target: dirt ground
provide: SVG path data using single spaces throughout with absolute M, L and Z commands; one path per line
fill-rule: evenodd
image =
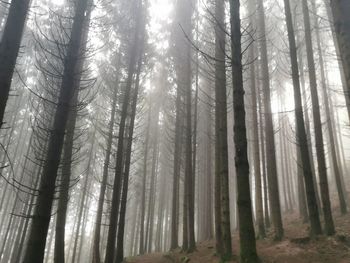
M 340 216 L 338 211 L 334 211 L 334 216 L 337 233 L 331 237 L 321 236 L 312 241 L 307 237 L 308 225 L 302 223 L 296 214 L 287 214 L 284 220 L 285 238 L 280 242 L 274 242 L 272 239 L 272 233 L 268 233 L 267 239 L 257 241 L 257 247 L 259 256 L 262 262 L 271 263 L 350 263 L 350 215 Z M 189 254 L 181 253 L 180 250 L 162 254 L 151 254 L 127 259 L 127 263 L 179 263 L 183 262 L 204 263 L 218 263 L 219 259 L 215 255 L 215 246 L 213 241 L 206 241 L 197 244 L 197 250 L 193 253 Z M 234 260 L 230 262 L 238 262 L 237 257 L 239 249 L 238 244 L 237 233 L 233 233 L 233 244 Z

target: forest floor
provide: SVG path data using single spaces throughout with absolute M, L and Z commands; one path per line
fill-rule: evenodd
M 259 256 L 262 262 L 271 263 L 350 263 L 350 215 L 340 216 L 338 211 L 334 211 L 334 217 L 337 233 L 331 237 L 322 236 L 318 237 L 314 240 L 310 240 L 307 235 L 308 231 L 308 225 L 302 223 L 296 214 L 286 214 L 284 222 L 285 238 L 280 242 L 273 241 L 271 232 L 266 239 L 257 241 L 257 247 Z M 128 263 L 179 263 L 183 262 L 196 263 L 216 263 L 220 261 L 215 255 L 215 245 L 214 241 L 206 241 L 197 244 L 197 249 L 194 253 L 188 254 L 183 253 L 179 250 L 161 254 L 162 253 L 156 253 L 126 259 Z M 230 262 L 238 262 L 237 257 L 239 250 L 238 233 L 233 233 L 233 251 L 236 259 Z

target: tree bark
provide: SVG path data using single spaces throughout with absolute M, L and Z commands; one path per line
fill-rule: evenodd
M 230 0 L 230 7 L 231 38 L 232 66 L 232 80 L 233 90 L 234 124 L 235 161 L 236 174 L 237 178 L 237 200 L 239 223 L 240 251 L 240 258 L 241 262 L 259 262 L 256 250 L 255 232 L 254 230 L 250 192 L 249 173 L 249 166 L 247 153 L 248 143 L 247 145 L 246 119 L 244 99 L 243 77 L 242 62 L 241 35 L 240 6 L 240 0 Z M 228 184 L 228 181 L 224 181 L 223 184 Z M 226 204 L 228 207 L 228 199 Z
M 0 129 L 4 122 L 4 118 L 5 110 L 9 94 L 14 71 L 20 47 L 22 37 L 25 25 L 26 19 L 29 9 L 31 0 L 12 0 L 11 3 L 6 23 L 2 36 L 0 43 Z
M 222 0 L 217 0 L 215 3 L 215 17 L 216 21 L 215 26 L 215 107 L 215 173 L 216 183 L 215 181 L 216 191 L 215 200 L 216 239 L 217 249 L 223 261 L 232 258 L 232 248 L 231 233 L 229 208 L 228 169 L 228 152 L 227 129 L 227 100 L 226 87 L 225 48 L 226 44 L 225 37 L 225 2 Z

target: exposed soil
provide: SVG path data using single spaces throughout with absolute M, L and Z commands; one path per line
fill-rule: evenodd
M 268 233 L 267 239 L 257 241 L 257 245 L 258 253 L 262 261 L 268 263 L 350 263 L 350 215 L 340 216 L 338 210 L 334 214 L 337 232 L 333 237 L 320 236 L 313 240 L 308 238 L 308 225 L 301 222 L 297 215 L 292 213 L 286 216 L 284 221 L 285 237 L 281 242 L 274 242 L 272 239 L 272 233 Z M 178 263 L 182 262 L 205 263 L 216 263 L 221 261 L 215 255 L 215 245 L 213 241 L 206 241 L 197 244 L 197 250 L 193 253 L 189 254 L 183 253 L 179 250 L 174 251 L 162 254 L 151 254 L 127 259 L 127 263 Z M 238 244 L 237 233 L 234 233 L 233 245 L 234 257 L 233 262 L 238 262 L 237 257 L 239 249 Z

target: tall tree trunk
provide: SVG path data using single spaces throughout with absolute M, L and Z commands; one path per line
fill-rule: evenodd
M 318 235 L 322 233 L 315 193 L 312 173 L 310 156 L 308 150 L 307 139 L 304 120 L 301 96 L 301 91 L 300 86 L 298 65 L 297 58 L 297 51 L 293 26 L 292 21 L 292 17 L 289 0 L 284 0 L 286 21 L 288 34 L 290 57 L 291 60 L 292 76 L 294 92 L 295 114 L 296 126 L 297 134 L 298 138 L 297 138 L 299 145 L 304 177 L 309 214 L 310 224 L 311 224 L 310 235 L 313 236 Z
M 316 30 L 317 52 L 319 57 L 319 61 L 321 77 L 321 84 L 323 96 L 323 101 L 325 109 L 326 117 L 326 122 L 328 131 L 331 153 L 330 152 L 333 165 L 334 173 L 337 189 L 341 213 L 343 214 L 347 213 L 347 209 L 344 190 L 343 192 L 344 187 L 342 184 L 341 176 L 342 177 L 340 164 L 337 157 L 336 147 L 335 134 L 333 130 L 332 120 L 328 97 L 325 74 L 323 56 L 321 46 L 320 37 L 317 19 L 316 18 L 315 25 Z M 313 0 L 313 12 L 316 14 L 317 11 Z
M 174 240 L 179 236 L 174 232 L 178 230 L 178 219 L 176 218 L 179 211 L 174 207 L 179 205 L 178 202 L 179 183 L 181 151 L 182 144 L 180 135 L 185 132 L 184 136 L 186 144 L 182 145 L 185 147 L 184 179 L 183 220 L 183 250 L 187 251 L 195 247 L 194 238 L 194 195 L 192 195 L 193 182 L 192 167 L 192 103 L 191 88 L 192 84 L 191 63 L 191 45 L 187 42 L 192 42 L 192 25 L 191 21 L 194 4 L 193 0 L 187 1 L 181 0 L 176 3 L 176 28 L 174 32 L 174 53 L 175 69 L 177 77 L 177 92 L 176 107 L 184 103 L 184 109 L 176 108 L 176 123 L 174 161 L 174 176 L 172 228 L 172 235 L 175 234 L 172 238 L 171 248 L 173 249 L 178 241 Z M 181 125 L 184 120 L 184 131 L 177 125 Z
M 298 63 L 299 68 L 300 76 L 302 100 L 304 111 L 305 125 L 308 143 L 308 147 L 310 158 L 312 175 L 313 175 L 314 186 L 316 197 L 317 204 L 319 208 L 319 212 L 321 212 L 321 204 L 318 186 L 317 183 L 315 167 L 313 154 L 311 134 L 310 121 L 308 109 L 307 97 L 305 85 L 306 84 L 305 79 L 304 67 L 303 56 L 304 56 L 301 48 L 299 48 L 298 51 L 298 59 L 299 65 Z M 300 34 L 297 34 L 296 36 L 297 40 Z
M 185 48 L 184 53 L 185 56 L 179 71 L 179 75 L 184 89 L 185 103 L 185 156 L 184 190 L 184 202 L 183 243 L 183 250 L 189 252 L 193 252 L 195 249 L 194 217 L 194 176 L 193 172 L 192 135 L 192 76 L 191 67 L 192 53 L 190 44 L 185 42 L 184 38 L 182 41 L 183 48 Z M 181 4 L 182 5 L 182 18 L 180 22 L 186 36 L 191 42 L 192 38 L 192 25 L 191 20 L 193 9 L 192 2 L 183 1 Z M 185 7 L 185 4 L 190 6 Z
M 5 27 L 2 36 L 0 43 L 0 129 L 4 121 L 4 116 L 6 105 L 9 95 L 11 84 L 16 63 L 20 47 L 22 37 L 25 25 L 26 19 L 28 13 L 31 0 L 12 0 L 11 2 L 9 11 Z
M 264 106 L 265 124 L 265 137 L 266 141 L 265 145 L 266 149 L 266 164 L 268 180 L 269 199 L 272 218 L 272 222 L 274 226 L 275 234 L 275 240 L 281 240 L 283 237 L 283 225 L 282 221 L 279 194 L 278 180 L 277 175 L 276 154 L 274 132 L 272 115 L 271 108 L 271 98 L 269 70 L 268 66 L 267 47 L 266 32 L 264 8 L 262 0 L 258 0 L 258 23 L 260 26 L 260 32 L 261 36 L 260 43 L 261 67 L 262 74 L 261 74 L 263 89 Z
M 266 170 L 266 159 L 265 142 L 266 142 L 264 134 L 264 121 L 262 105 L 262 101 L 261 94 L 259 86 L 257 88 L 258 94 L 258 98 L 259 118 L 260 122 L 259 129 L 259 136 L 261 144 L 261 153 L 260 153 L 262 165 L 262 176 L 264 188 L 263 186 L 264 199 L 263 201 L 264 203 L 264 217 L 265 227 L 268 228 L 270 227 L 269 205 L 268 198 L 268 186 Z
M 226 82 L 225 53 L 225 15 L 225 2 L 222 0 L 217 0 L 215 3 L 215 16 L 216 20 L 215 27 L 215 100 L 215 176 L 216 180 L 215 184 L 216 190 L 215 201 L 216 239 L 217 249 L 222 259 L 225 260 L 230 259 L 232 255 L 232 250 L 229 203 L 228 164 L 228 150 L 227 127 L 227 105 Z
M 67 123 L 66 136 L 63 148 L 62 167 L 58 204 L 56 220 L 55 235 L 54 258 L 54 263 L 65 263 L 65 229 L 67 212 L 69 197 L 69 187 L 70 189 L 72 163 L 74 138 L 76 122 L 78 111 L 77 113 L 79 87 L 79 83 L 77 83 L 75 89 L 75 93 L 72 100 L 69 117 Z
M 325 157 L 322 127 L 319 105 L 315 67 L 312 42 L 310 22 L 309 12 L 306 0 L 302 0 L 302 5 L 304 22 L 305 36 L 306 49 L 308 65 L 310 86 L 314 124 L 315 136 L 316 148 L 316 152 L 318 164 L 318 169 L 320 181 L 321 195 L 323 207 L 324 216 L 325 220 L 325 231 L 328 236 L 334 233 L 334 225 L 332 215 L 328 186 L 327 171 Z
M 255 202 L 256 216 L 256 220 L 258 231 L 258 238 L 265 238 L 266 234 L 265 232 L 264 217 L 263 204 L 262 193 L 261 170 L 259 137 L 258 116 L 258 109 L 257 105 L 258 103 L 256 82 L 256 70 L 254 61 L 256 56 L 255 51 L 255 46 L 256 45 L 252 44 L 249 50 L 249 60 L 252 61 L 250 68 L 250 84 L 252 104 L 252 119 L 253 151 L 254 167 L 255 189 Z M 248 2 L 249 13 L 253 14 L 256 10 L 256 0 L 252 0 Z M 251 15 L 250 22 L 255 29 L 256 23 L 256 19 L 254 15 Z
M 240 3 L 239 0 L 230 0 L 230 17 L 231 29 L 232 75 L 234 118 L 234 133 L 235 155 L 235 164 L 237 180 L 237 200 L 239 223 L 240 251 L 240 258 L 241 262 L 259 262 L 256 250 L 255 232 L 253 222 L 251 198 L 250 194 L 249 171 L 249 166 L 247 152 L 248 146 L 247 142 L 246 121 L 244 98 L 242 60 L 241 37 Z M 228 181 L 224 181 L 223 183 L 228 185 Z M 226 201 L 228 207 L 228 198 Z M 225 202 L 222 203 L 225 207 Z M 224 235 L 228 233 L 223 232 Z
M 151 119 L 151 109 L 152 111 L 151 107 L 149 110 L 147 124 L 146 137 L 144 149 L 143 169 L 142 184 L 142 190 L 141 196 L 142 194 L 141 201 L 141 212 L 140 225 L 141 223 L 140 230 L 140 239 L 139 250 L 139 254 L 144 254 L 145 246 L 144 230 L 145 222 L 146 194 L 147 171 L 147 166 L 148 158 L 150 133 Z
M 118 77 L 117 76 L 116 86 L 113 90 L 113 98 L 111 104 L 111 113 L 109 122 L 108 126 L 108 135 L 106 143 L 107 147 L 105 153 L 105 157 L 104 161 L 102 178 L 99 195 L 97 211 L 96 217 L 94 234 L 93 241 L 93 250 L 92 263 L 101 263 L 100 249 L 101 227 L 102 221 L 103 207 L 105 199 L 106 190 L 108 177 L 108 173 L 110 162 L 110 158 L 113 140 L 113 132 L 114 128 L 116 111 L 118 90 L 119 88 L 119 75 L 120 59 L 120 55 L 118 55 L 117 69 L 116 73 Z
M 139 57 L 137 68 L 134 92 L 133 95 L 131 109 L 131 116 L 128 134 L 129 138 L 128 139 L 126 150 L 125 164 L 124 177 L 122 189 L 120 212 L 118 231 L 117 240 L 117 248 L 116 252 L 115 263 L 122 263 L 124 259 L 124 237 L 125 223 L 126 211 L 127 199 L 129 183 L 129 175 L 130 171 L 131 157 L 133 138 L 134 126 L 136 114 L 136 109 L 139 91 L 140 81 L 140 76 L 142 64 L 143 56 L 143 48 L 139 48 L 137 54 Z M 143 8 L 141 0 L 138 7 L 140 16 L 144 15 L 141 9 Z M 141 33 L 141 39 L 135 39 L 137 42 L 144 41 L 144 28 Z M 146 25 L 143 23 L 143 27 Z M 141 24 L 137 26 L 142 26 Z M 139 43 L 142 45 L 144 43 Z M 145 22 L 143 18 L 143 22 Z
M 71 99 L 74 93 L 74 86 L 77 76 L 76 67 L 80 56 L 79 52 L 84 30 L 83 29 L 85 17 L 85 12 L 87 8 L 87 0 L 79 0 L 76 7 L 69 45 L 68 46 L 66 58 L 64 64 L 64 69 L 62 83 L 59 92 L 59 99 L 55 113 L 52 132 L 49 137 L 48 148 L 45 165 L 44 166 L 39 190 L 39 194 L 32 222 L 32 225 L 28 240 L 27 248 L 24 259 L 24 263 L 41 262 L 43 261 L 47 233 L 51 216 L 51 212 L 55 190 L 57 173 L 62 151 L 65 131 L 69 114 L 69 107 Z
M 172 195 L 172 204 L 171 227 L 171 243 L 170 248 L 175 250 L 178 246 L 179 218 L 178 203 L 179 205 L 179 186 L 180 176 L 181 160 L 182 144 L 183 128 L 182 124 L 183 120 L 182 101 L 182 92 L 179 88 L 177 89 L 176 102 L 175 139 L 174 160 L 173 184 Z
M 148 215 L 147 222 L 146 227 L 147 225 L 146 240 L 147 245 L 146 249 L 149 254 L 152 250 L 153 246 L 152 247 L 153 237 L 154 215 L 156 196 L 157 191 L 156 190 L 156 186 L 158 171 L 159 146 L 158 139 L 158 135 L 159 129 L 158 125 L 159 117 L 159 111 L 158 111 L 155 117 L 155 127 L 152 149 L 153 147 L 152 157 L 151 178 L 149 196 Z
M 336 48 L 339 48 L 339 54 L 341 59 L 345 77 L 346 83 L 346 89 L 345 93 L 348 110 L 349 117 L 350 119 L 350 104 L 349 106 L 350 98 L 350 15 L 349 17 L 350 9 L 350 2 L 347 0 L 330 0 L 330 2 L 333 18 L 334 28 L 337 38 Z
M 116 239 L 117 229 L 117 220 L 119 208 L 119 203 L 121 188 L 123 169 L 123 161 L 125 142 L 124 143 L 125 133 L 125 127 L 128 110 L 129 103 L 132 83 L 134 76 L 137 56 L 139 45 L 140 24 L 141 22 L 140 16 L 136 16 L 136 21 L 135 30 L 133 38 L 133 42 L 130 49 L 129 54 L 128 76 L 127 77 L 121 113 L 121 117 L 119 125 L 118 141 L 117 150 L 117 156 L 115 172 L 115 176 L 113 186 L 111 209 L 108 232 L 106 252 L 105 263 L 114 263 L 114 255 Z M 139 3 L 136 2 L 137 8 L 141 8 Z

